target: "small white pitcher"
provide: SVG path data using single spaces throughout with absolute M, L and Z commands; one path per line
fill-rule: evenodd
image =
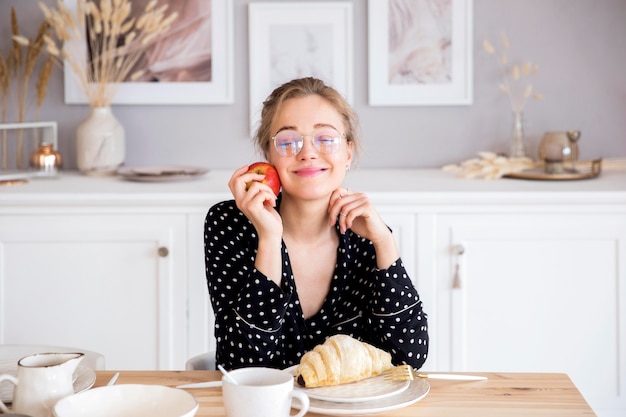
M 9 374 L 0 375 L 0 381 L 7 380 L 15 385 L 11 412 L 36 417 L 53 417 L 52 408 L 59 399 L 74 393 L 73 384 L 73 373 L 84 356 L 84 353 L 39 353 L 22 358 L 18 361 L 17 370 L 17 378 Z M 0 409 L 4 413 L 10 412 L 6 406 L 0 400 Z

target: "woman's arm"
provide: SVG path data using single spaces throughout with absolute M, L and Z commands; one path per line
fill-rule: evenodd
M 370 306 L 372 325 L 377 328 L 381 343 L 385 345 L 392 355 L 394 364 L 407 363 L 417 369 L 422 366 L 427 358 L 429 343 L 427 316 L 423 309 L 423 304 L 416 289 L 407 274 L 400 258 L 387 269 L 376 271 L 372 298 Z
M 216 320 L 215 335 L 217 342 L 217 362 L 230 369 L 249 365 L 272 366 L 275 354 L 279 349 L 280 337 L 284 315 L 291 296 L 291 289 L 279 286 L 256 268 L 257 239 L 254 227 L 235 205 L 234 201 L 217 203 L 208 212 L 205 223 L 205 259 L 207 284 Z
M 265 176 L 248 171 L 250 167 L 246 165 L 236 170 L 229 181 L 229 187 L 234 197 L 237 206 L 253 226 L 258 238 L 257 247 L 257 253 L 255 259 L 255 267 L 280 286 L 281 274 L 281 251 L 283 226 L 281 217 L 275 208 L 277 203 L 277 197 L 268 185 L 259 182 Z
M 362 277 L 362 285 L 366 285 L 368 296 L 364 312 L 365 317 L 364 332 L 358 336 L 362 339 L 391 353 L 393 364 L 407 363 L 416 368 L 421 367 L 427 358 L 429 343 L 427 316 L 423 309 L 422 301 L 400 258 L 396 258 L 387 268 L 382 269 L 377 267 L 378 251 L 375 251 L 373 243 L 356 235 L 348 233 L 347 239 L 351 241 L 352 252 L 359 254 L 360 258 L 355 264 L 361 265 L 354 273 L 356 280 Z M 377 256 L 370 256 L 374 252 Z

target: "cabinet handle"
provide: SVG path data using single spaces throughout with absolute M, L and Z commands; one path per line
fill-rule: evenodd
M 454 247 L 454 251 L 456 255 L 456 259 L 455 270 L 452 284 L 452 288 L 455 289 L 459 289 L 462 287 L 461 282 L 460 272 L 459 271 L 460 257 L 464 254 L 465 250 L 463 246 L 459 244 Z
M 158 250 L 158 255 L 161 257 L 166 257 L 169 255 L 169 251 L 167 247 L 159 247 Z

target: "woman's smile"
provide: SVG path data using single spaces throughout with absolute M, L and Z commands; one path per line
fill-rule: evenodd
M 311 177 L 319 175 L 327 171 L 328 170 L 327 168 L 315 167 L 307 167 L 292 171 L 297 175 L 303 177 Z

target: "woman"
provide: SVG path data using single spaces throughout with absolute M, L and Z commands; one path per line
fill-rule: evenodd
M 342 184 L 358 149 L 358 123 L 356 115 L 339 93 L 318 79 L 302 78 L 285 83 L 274 90 L 264 103 L 256 141 L 268 162 L 277 169 L 282 185 L 281 195 L 277 198 L 268 186 L 259 182 L 265 176 L 248 172 L 248 165 L 237 169 L 228 183 L 235 200 L 218 203 L 209 210 L 205 224 L 205 251 L 208 288 L 216 318 L 217 362 L 228 368 L 259 366 L 283 368 L 298 364 L 303 354 L 334 334 L 347 334 L 390 352 L 394 363 L 408 363 L 418 369 L 425 362 L 428 349 L 427 316 L 422 310 L 422 303 L 401 261 L 392 233 L 379 216 L 366 195 L 346 188 Z

